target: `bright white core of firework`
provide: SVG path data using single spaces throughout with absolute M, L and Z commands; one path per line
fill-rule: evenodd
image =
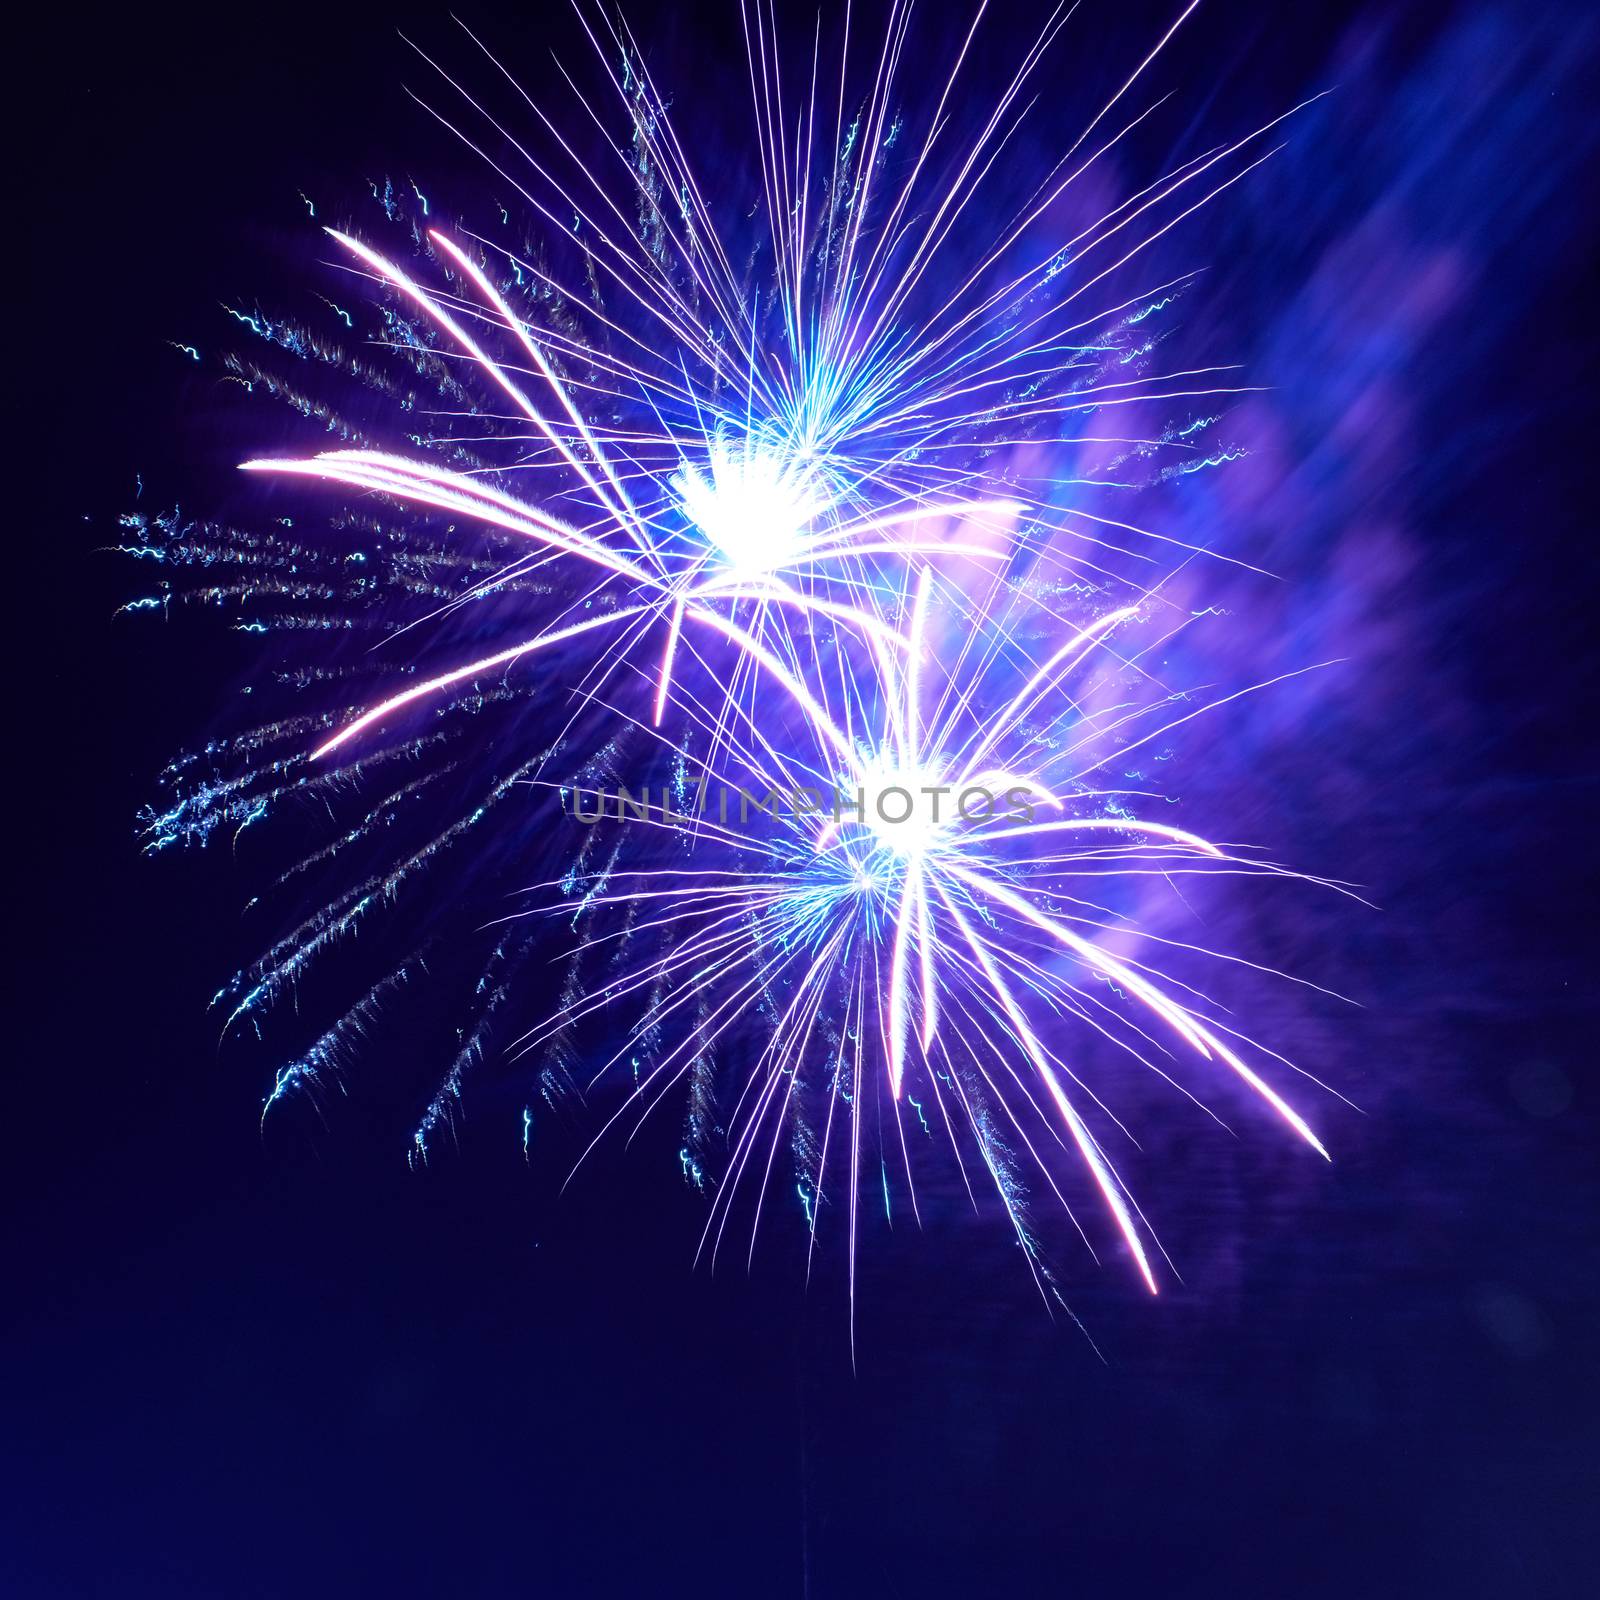
M 920 860 L 937 851 L 946 839 L 956 814 L 956 798 L 948 776 L 929 763 L 906 763 L 887 750 L 869 762 L 863 770 L 859 786 L 840 786 L 852 802 L 851 816 L 858 800 L 862 824 L 870 831 L 877 847 L 903 860 Z
M 784 569 L 803 557 L 813 521 L 826 507 L 813 471 L 804 463 L 751 439 L 737 445 L 720 439 L 710 444 L 706 471 L 686 462 L 672 480 L 683 512 L 714 549 L 733 578 L 748 579 Z

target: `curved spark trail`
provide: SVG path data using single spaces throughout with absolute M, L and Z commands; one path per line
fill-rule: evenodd
M 515 98 L 504 115 L 429 56 L 444 104 L 424 103 L 526 206 L 529 243 L 487 237 L 373 186 L 386 240 L 328 226 L 342 268 L 368 286 L 389 354 L 376 358 L 264 314 L 231 313 L 305 368 L 291 379 L 235 356 L 229 375 L 284 399 L 322 435 L 315 446 L 241 463 L 286 508 L 355 490 L 341 523 L 360 543 L 342 555 L 282 517 L 268 535 L 135 517 L 133 554 L 202 579 L 161 596 L 266 607 L 261 629 L 377 639 L 358 669 L 331 655 L 285 676 L 311 702 L 174 765 L 175 800 L 145 818 L 150 848 L 239 835 L 288 803 L 315 799 L 342 820 L 336 841 L 283 869 L 277 887 L 291 894 L 312 868 L 359 862 L 347 886 L 291 926 L 216 997 L 230 1027 L 255 1027 L 329 950 L 421 894 L 437 871 L 526 875 L 501 820 L 528 795 L 578 811 L 547 905 L 572 930 L 561 1002 L 517 1043 L 547 1101 L 627 1065 L 635 1083 L 606 1126 L 688 1096 L 684 1175 L 715 1187 L 701 1249 L 715 1260 L 739 1194 L 752 1191 L 751 1249 L 786 1135 L 813 1251 L 828 1204 L 845 1192 L 852 1295 L 869 1117 L 886 1117 L 878 1175 L 888 1204 L 891 1155 L 917 1208 L 909 1126 L 947 1142 L 969 1196 L 982 1169 L 1045 1291 L 1055 1292 L 1022 1203 L 1018 1150 L 1072 1216 L 1074 1168 L 1141 1280 L 1156 1292 L 1159 1248 L 1108 1151 L 1123 1126 L 1090 1081 L 1082 1057 L 1106 1051 L 1167 1078 L 1230 1079 L 1317 1154 L 1327 1149 L 1278 1084 L 1283 1068 L 1169 963 L 1213 953 L 1139 933 L 1116 899 L 1133 880 L 1288 873 L 1251 852 L 1140 813 L 1158 794 L 1100 783 L 1103 767 L 1213 708 L 1164 685 L 1159 650 L 1195 616 L 1174 598 L 1174 575 L 1211 553 L 1089 507 L 1130 463 L 1175 459 L 1184 473 L 1232 459 L 1204 436 L 1243 384 L 1233 368 L 1170 363 L 1149 325 L 1195 281 L 1150 269 L 1159 241 L 1267 159 L 1273 122 L 1190 155 L 1102 212 L 1082 203 L 1165 97 L 1139 97 L 1193 3 L 1029 183 L 1014 158 L 1042 118 L 1040 87 L 1072 12 L 1053 10 L 999 85 L 973 89 L 982 4 L 939 77 L 908 76 L 911 6 L 890 0 L 880 38 L 864 49 L 848 10 L 797 59 L 781 58 L 771 3 L 742 8 L 756 140 L 753 196 L 707 188 L 628 27 L 578 9 L 603 86 L 567 122 L 542 109 L 468 33 Z M 461 936 L 487 944 L 458 1055 L 418 1126 L 412 1158 L 455 1121 L 463 1084 L 546 941 L 518 917 Z M 277 1074 L 267 1105 L 317 1088 L 438 943 L 423 942 Z M 355 422 L 313 378 L 338 371 L 382 398 L 378 424 Z M 395 644 L 423 626 L 436 662 L 396 664 Z M 352 705 L 328 704 L 325 688 L 363 673 L 374 685 Z M 585 1039 L 600 1018 L 609 1032 L 598 1070 Z M 350 294 L 323 302 L 353 331 Z

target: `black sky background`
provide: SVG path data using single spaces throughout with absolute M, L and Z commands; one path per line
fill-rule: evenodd
M 1595 808 L 1593 439 L 1577 375 L 1593 371 L 1580 197 L 1496 374 L 1434 426 L 1483 429 L 1488 441 L 1438 529 L 1441 563 L 1494 540 L 1496 585 L 1451 624 L 1483 717 L 1503 730 L 1470 810 L 1478 870 L 1391 917 L 1472 919 L 1518 953 L 1474 973 L 1489 986 L 1420 1038 L 1437 1115 L 1415 1100 L 1369 1130 L 1293 1216 L 1265 1215 L 1227 1312 L 1137 1299 L 1124 1282 L 1090 1282 L 1074 1301 L 1108 1360 L 1042 1312 L 1013 1253 L 948 1268 L 949 1240 L 900 1230 L 875 1244 L 853 1371 L 837 1289 L 804 1292 L 793 1251 L 773 1242 L 748 1276 L 689 1271 L 701 1203 L 639 1158 L 560 1200 L 558 1173 L 487 1137 L 420 1176 L 407 1170 L 379 1073 L 332 1109 L 328 1130 L 262 1139 L 258 1066 L 220 1052 L 204 1005 L 236 936 L 240 883 L 210 855 L 142 860 L 130 824 L 159 764 L 217 713 L 215 684 L 246 670 L 244 650 L 113 620 L 129 578 L 100 548 L 141 479 L 163 502 L 192 495 L 207 398 L 168 357 L 202 302 L 254 292 L 264 247 L 310 178 L 403 166 L 429 135 L 401 112 L 402 52 L 392 32 L 437 10 L 290 5 L 259 11 L 36 12 L 11 64 L 10 214 L 12 635 L 31 651 L 9 694 L 13 946 L 4 1150 L 0 1592 L 21 1596 L 696 1595 L 1568 1596 L 1591 1584 L 1597 1545 L 1596 1111 L 1592 828 Z M 1349 13 L 1312 4 L 1267 28 L 1256 8 L 1220 8 L 1195 66 L 1291 92 L 1318 71 Z M 651 19 L 667 38 L 728 22 L 699 6 Z M 414 1040 L 382 1042 L 398 1080 L 416 1068 Z M 1452 13 L 1433 7 L 1402 25 L 1424 36 Z

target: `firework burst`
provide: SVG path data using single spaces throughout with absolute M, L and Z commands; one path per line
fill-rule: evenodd
M 295 480 L 351 492 L 361 571 L 310 537 L 134 519 L 133 553 L 204 580 L 154 596 L 256 606 L 259 632 L 377 632 L 386 647 L 359 668 L 324 658 L 280 674 L 301 698 L 292 710 L 174 764 L 174 796 L 145 819 L 152 848 L 239 832 L 309 796 L 344 809 L 336 838 L 285 867 L 276 886 L 290 902 L 312 868 L 362 862 L 341 890 L 289 924 L 217 997 L 230 1025 L 253 1025 L 327 953 L 425 887 L 444 860 L 518 869 L 495 850 L 496 819 L 521 796 L 603 799 L 606 783 L 665 773 L 661 804 L 568 840 L 558 911 L 577 931 L 561 1006 L 519 1041 L 547 1098 L 626 1059 L 650 1061 L 616 1116 L 649 1114 L 687 1080 L 691 1109 L 684 1172 L 717 1185 L 703 1244 L 714 1258 L 745 1180 L 755 1175 L 757 1221 L 787 1128 L 814 1249 L 824 1200 L 846 1190 L 853 1283 L 866 1105 L 884 1097 L 900 1168 L 917 1203 L 904 1117 L 943 1130 L 969 1191 L 975 1156 L 1047 1285 L 1015 1177 L 1017 1147 L 1067 1205 L 1060 1154 L 1075 1158 L 1145 1284 L 1157 1288 L 1153 1239 L 1107 1151 L 1115 1118 L 1075 1065 L 1080 1036 L 1166 1076 L 1179 1057 L 1233 1077 L 1315 1151 L 1327 1151 L 1250 1044 L 1186 979 L 1160 969 L 1103 895 L 1118 880 L 1284 869 L 1140 812 L 1153 795 L 1100 785 L 1102 766 L 1237 695 L 1193 702 L 1162 684 L 1150 654 L 1194 618 L 1169 595 L 1174 574 L 1206 552 L 1092 508 L 1093 491 L 1226 460 L 1201 442 L 1241 383 L 1232 368 L 1166 363 L 1152 322 L 1195 278 L 1148 269 L 1159 241 L 1267 157 L 1269 125 L 1193 154 L 1108 208 L 1077 202 L 1162 100 L 1137 96 L 1192 4 L 1050 161 L 1019 185 L 1012 154 L 1034 135 L 1041 73 L 1070 15 L 1053 11 L 997 89 L 969 89 L 982 6 L 941 74 L 907 80 L 910 7 L 893 0 L 876 43 L 863 50 L 846 11 L 830 58 L 820 29 L 802 57 L 782 58 L 771 7 L 742 10 L 756 137 L 753 201 L 705 183 L 631 32 L 580 11 L 602 86 L 566 120 L 544 110 L 499 66 L 527 136 L 433 60 L 446 104 L 427 106 L 520 197 L 533 232 L 521 243 L 405 215 L 390 186 L 373 192 L 404 249 L 368 243 L 354 225 L 326 230 L 379 309 L 388 364 L 261 313 L 233 315 L 293 358 L 355 377 L 389 407 L 356 425 L 311 386 L 231 356 L 231 376 L 281 397 L 340 444 L 246 460 L 286 506 Z M 416 1129 L 414 1156 L 455 1121 L 468 1068 L 485 1053 L 539 940 L 524 920 L 490 919 L 461 1050 Z M 321 1086 L 422 957 L 419 946 L 277 1072 L 267 1106 Z M 746 816 L 667 803 L 718 786 L 821 800 Z M 639 1006 L 596 1073 L 577 1044 L 587 1019 Z M 705 1110 L 719 1057 L 738 1061 L 719 1161 Z M 423 667 L 397 658 L 397 632 L 451 654 Z M 356 674 L 376 675 L 377 692 L 329 703 Z
M 1096 706 L 1072 689 L 1114 676 L 1150 683 L 1138 657 L 1163 642 L 1160 601 L 1107 611 L 1034 659 L 1021 638 L 1031 608 L 997 582 L 982 605 L 925 566 L 905 600 L 908 647 L 879 678 L 845 678 L 838 718 L 805 691 L 797 741 L 769 718 L 720 729 L 696 702 L 675 706 L 713 756 L 694 784 L 636 803 L 630 816 L 688 846 L 669 866 L 609 867 L 592 879 L 593 904 L 620 914 L 618 929 L 584 938 L 575 955 L 621 943 L 631 957 L 524 1039 L 524 1049 L 630 1003 L 641 1019 L 598 1068 L 596 1082 L 624 1061 L 652 1060 L 600 1136 L 630 1116 L 640 1124 L 762 1007 L 768 1020 L 760 1047 L 739 1049 L 726 1178 L 711 1208 L 701 1246 L 715 1260 L 742 1180 L 752 1178 L 751 1252 L 784 1133 L 798 1119 L 819 1129 L 799 1179 L 813 1247 L 832 1163 L 848 1201 L 851 1273 L 863 1176 L 862 1132 L 887 1102 L 897 1160 L 915 1211 L 917 1179 L 904 1119 L 941 1129 L 973 1195 L 963 1144 L 979 1157 L 1045 1290 L 1049 1276 L 1013 1199 L 1016 1178 L 995 1127 L 1004 1127 L 1069 1211 L 1051 1156 L 1059 1146 L 1076 1153 L 1147 1287 L 1157 1291 L 1146 1227 L 1090 1119 L 1128 1133 L 1071 1063 L 1086 1035 L 1108 1041 L 1127 1060 L 1163 1076 L 1182 1053 L 1243 1081 L 1255 1098 L 1320 1155 L 1328 1153 L 1304 1118 L 1245 1057 L 1262 1053 L 1190 986 L 1161 971 L 1147 951 L 1115 953 L 1131 929 L 1105 898 L 1121 879 L 1284 871 L 1260 857 L 1137 813 L 1158 795 L 1108 788 L 1094 780 L 1109 752 L 1121 755 L 1216 707 L 1156 693 Z M 1163 953 L 1214 954 L 1163 939 Z

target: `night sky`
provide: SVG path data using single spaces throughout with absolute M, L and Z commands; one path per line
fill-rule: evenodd
M 394 1018 L 323 1114 L 259 1124 L 270 1057 L 219 1040 L 205 1002 L 251 947 L 239 913 L 253 883 L 229 847 L 141 857 L 134 820 L 169 755 L 225 724 L 256 647 L 225 629 L 115 615 L 142 577 L 112 553 L 118 515 L 138 506 L 245 515 L 233 464 L 259 437 L 167 341 L 229 338 L 218 304 L 289 294 L 320 250 L 299 197 L 388 173 L 465 186 L 473 170 L 402 93 L 416 69 L 394 29 L 441 35 L 444 8 L 295 4 L 260 10 L 48 14 L 10 64 L 11 369 L 12 623 L 26 646 L 10 682 L 13 907 L 0 1325 L 0 1592 L 25 1598 L 451 1595 L 1381 1597 L 1576 1596 L 1593 1584 L 1600 1498 L 1600 1084 L 1595 1069 L 1596 701 L 1592 261 L 1595 19 L 1556 7 L 1208 5 L 1168 75 L 1194 115 L 1260 122 L 1315 88 L 1340 87 L 1250 198 L 1196 239 L 1217 277 L 1209 323 L 1275 384 L 1276 452 L 1300 462 L 1301 517 L 1266 538 L 1308 650 L 1332 634 L 1351 663 L 1335 696 L 1286 702 L 1238 769 L 1192 779 L 1198 805 L 1239 793 L 1285 855 L 1361 881 L 1380 910 L 1320 912 L 1294 956 L 1361 1004 L 1284 1013 L 1302 1055 L 1363 1113 L 1319 1101 L 1336 1163 L 1314 1171 L 1260 1125 L 1224 1156 L 1170 1102 L 1152 1206 L 1184 1277 L 1156 1302 L 1061 1238 L 1055 1260 L 1079 1327 L 1047 1315 L 1003 1226 L 949 1209 L 924 1231 L 876 1216 L 865 1230 L 853 1368 L 838 1255 L 807 1285 L 798 1213 L 768 1225 L 752 1268 L 691 1269 L 705 1202 L 676 1179 L 673 1131 L 601 1154 L 597 1175 L 558 1192 L 594 1121 L 579 1107 L 523 1157 L 514 1067 L 488 1071 L 456 1151 L 413 1173 L 404 1149 L 450 1017 Z M 664 77 L 740 63 L 736 8 L 631 8 Z M 530 82 L 572 28 L 509 5 L 472 10 Z M 1165 12 L 1086 4 L 1094 52 L 1135 58 Z

